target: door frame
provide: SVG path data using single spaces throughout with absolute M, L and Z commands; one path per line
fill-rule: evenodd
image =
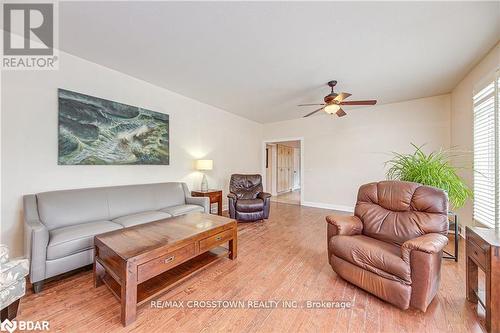
M 267 139 L 263 140 L 261 150 L 261 162 L 262 160 L 261 166 L 263 181 L 264 186 L 265 184 L 265 191 L 271 193 L 267 187 L 267 179 L 265 159 L 266 159 L 266 144 L 277 143 L 287 141 L 300 141 L 300 206 L 304 201 L 304 196 L 305 190 L 304 183 L 304 169 L 305 171 L 304 164 L 304 137 L 283 137 L 285 138 Z

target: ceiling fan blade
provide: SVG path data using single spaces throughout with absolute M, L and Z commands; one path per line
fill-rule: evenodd
M 352 95 L 348 93 L 344 93 L 342 92 L 338 94 L 334 99 L 334 100 L 338 102 L 342 102 L 342 101 Z
M 318 104 L 320 103 L 317 103 L 313 104 L 302 104 L 296 105 L 300 107 L 301 106 L 312 106 L 325 105 L 324 103 Z
M 336 114 L 338 117 L 342 117 L 346 115 L 347 115 L 345 111 L 341 108 L 339 108 L 339 109 L 336 113 Z
M 374 105 L 378 102 L 375 100 L 365 100 L 361 101 L 349 101 L 341 102 L 338 104 L 343 105 Z
M 323 107 L 320 108 L 304 116 L 305 117 L 303 118 L 308 117 L 324 109 L 323 108 Z

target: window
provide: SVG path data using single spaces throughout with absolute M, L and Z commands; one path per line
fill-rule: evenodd
M 492 227 L 499 226 L 499 179 L 500 175 L 499 168 L 499 97 L 499 88 L 500 80 L 497 73 L 496 77 L 475 93 L 473 99 L 474 129 L 473 133 L 474 173 L 474 199 L 473 216 L 474 220 L 488 227 Z

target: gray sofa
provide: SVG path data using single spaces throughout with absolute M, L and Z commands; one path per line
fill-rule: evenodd
M 194 212 L 209 212 L 209 199 L 202 197 L 191 197 L 186 183 L 165 183 L 67 190 L 47 192 L 24 196 L 25 256 L 30 259 L 30 279 L 35 292 L 40 292 L 45 279 L 91 264 L 93 260 L 93 240 L 95 235 L 148 222 Z

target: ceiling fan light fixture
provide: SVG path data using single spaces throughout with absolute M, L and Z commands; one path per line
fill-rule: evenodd
M 301 104 L 297 106 L 305 106 L 322 105 L 322 107 L 307 114 L 303 117 L 305 118 L 313 115 L 320 111 L 324 111 L 331 115 L 336 114 L 339 118 L 347 115 L 345 111 L 342 108 L 342 106 L 347 105 L 366 106 L 371 105 L 375 105 L 377 102 L 377 100 L 368 100 L 344 101 L 352 94 L 343 92 L 339 93 L 338 94 L 334 92 L 334 87 L 338 82 L 333 80 L 326 84 L 331 88 L 331 92 L 323 98 L 324 103 L 316 104 Z
M 340 108 L 340 106 L 336 104 L 330 104 L 324 107 L 324 111 L 330 114 L 333 114 L 337 112 Z

